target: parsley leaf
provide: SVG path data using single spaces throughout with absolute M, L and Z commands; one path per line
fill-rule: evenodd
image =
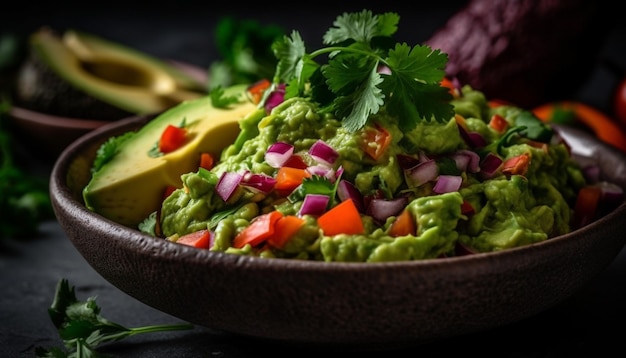
M 59 348 L 52 348 L 48 350 L 42 347 L 37 347 L 35 351 L 38 357 L 100 357 L 96 350 L 98 346 L 104 343 L 117 341 L 138 334 L 178 330 L 187 330 L 194 327 L 190 324 L 155 325 L 135 328 L 128 328 L 108 320 L 100 315 L 100 308 L 97 304 L 95 297 L 91 297 L 84 301 L 78 301 L 75 295 L 75 288 L 69 285 L 67 279 L 61 279 L 57 284 L 55 297 L 48 311 L 50 317 L 64 342 L 65 347 L 70 351 L 65 351 Z
M 324 44 L 329 46 L 308 53 L 299 33 L 295 31 L 272 44 L 272 49 L 278 60 L 274 81 L 287 84 L 285 99 L 300 96 L 310 96 L 321 104 L 323 111 L 334 112 L 348 131 L 355 132 L 366 125 L 371 115 L 376 114 L 384 107 L 389 114 L 397 117 L 401 130 L 411 130 L 422 120 L 444 122 L 454 117 L 454 110 L 448 90 L 440 85 L 448 59 L 447 54 L 424 45 L 410 46 L 404 43 L 393 46 L 391 36 L 395 34 L 400 17 L 395 13 L 373 14 L 368 9 L 357 13 L 345 13 L 339 16 L 323 37 Z M 327 64 L 318 63 L 315 59 L 326 55 Z M 389 69 L 390 74 L 382 74 L 379 70 L 383 66 Z M 335 94 L 331 98 L 328 93 Z

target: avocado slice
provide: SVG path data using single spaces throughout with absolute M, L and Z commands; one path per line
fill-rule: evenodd
M 149 122 L 121 144 L 116 155 L 96 172 L 83 190 L 83 199 L 88 208 L 116 222 L 134 228 L 152 213 L 159 209 L 164 191 L 167 186 L 182 187 L 181 174 L 198 171 L 200 153 L 207 152 L 218 158 L 222 150 L 234 142 L 239 132 L 239 121 L 257 108 L 245 95 L 246 85 L 238 85 L 224 90 L 227 96 L 237 96 L 241 99 L 235 106 L 225 109 L 213 107 L 209 96 L 183 102 L 167 110 Z M 180 126 L 184 120 L 188 141 L 181 148 L 158 157 L 153 157 L 148 154 L 158 141 L 167 125 Z
M 94 35 L 76 30 L 67 30 L 61 36 L 49 28 L 43 27 L 29 37 L 29 57 L 20 70 L 16 83 L 16 101 L 18 105 L 48 114 L 78 118 L 86 118 L 102 120 L 112 120 L 122 118 L 126 116 L 158 113 L 183 101 L 197 98 L 207 93 L 207 86 L 182 70 L 167 62 L 154 58 L 144 53 Z

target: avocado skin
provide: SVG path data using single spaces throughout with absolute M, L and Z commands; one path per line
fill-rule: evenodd
M 144 115 L 158 113 L 174 106 L 184 100 L 197 98 L 207 94 L 207 86 L 173 65 L 133 49 L 82 31 L 68 30 L 62 34 L 57 34 L 52 28 L 44 27 L 31 34 L 28 43 L 28 55 L 17 74 L 14 96 L 14 103 L 21 107 L 48 114 L 59 116 L 100 120 L 115 120 L 133 115 Z M 138 78 L 136 83 L 116 82 L 129 78 Z M 107 78 L 107 71 L 115 77 Z
M 82 91 L 60 77 L 35 53 L 31 52 L 19 71 L 16 81 L 15 96 L 15 105 L 35 111 L 62 117 L 79 118 L 109 121 L 131 116 L 133 113 L 109 104 Z

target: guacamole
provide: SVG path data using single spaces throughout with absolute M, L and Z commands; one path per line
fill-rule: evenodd
M 528 112 L 511 105 L 491 108 L 482 93 L 465 85 L 450 100 L 455 114 L 444 121 L 422 121 L 410 130 L 401 130 L 397 117 L 382 109 L 371 116 L 366 125 L 357 130 L 348 130 L 337 117 L 308 98 L 298 96 L 287 99 L 269 111 L 260 107 L 242 120 L 240 137 L 224 150 L 215 166 L 182 175 L 183 186 L 164 199 L 159 216 L 162 235 L 172 241 L 199 230 L 208 230 L 214 235 L 210 250 L 269 258 L 353 262 L 375 262 L 423 259 L 456 256 L 462 251 L 479 252 L 497 251 L 542 241 L 569 232 L 573 206 L 578 190 L 586 184 L 581 170 L 570 157 L 567 145 L 559 140 L 555 132 Z M 275 142 L 291 146 L 298 165 L 284 164 L 309 173 L 299 184 L 289 189 L 261 190 L 241 183 L 231 187 L 232 193 L 226 197 L 220 194 L 221 179 L 234 172 L 241 179 L 255 175 L 276 186 L 280 169 L 268 162 L 266 154 Z M 275 240 L 279 233 L 237 244 L 237 238 L 257 221 L 266 220 L 272 212 L 278 217 L 297 217 L 299 225 L 287 237 Z M 338 216 L 324 222 L 337 223 L 348 221 L 343 232 L 329 234 L 331 224 L 321 225 L 323 213 L 308 211 L 307 195 L 327 197 L 326 212 L 347 200 L 354 201 L 358 212 L 358 219 Z M 335 160 L 311 155 L 311 148 L 321 140 Z M 352 195 L 345 196 L 340 183 L 350 185 Z M 397 224 L 401 217 L 408 218 L 409 226 Z

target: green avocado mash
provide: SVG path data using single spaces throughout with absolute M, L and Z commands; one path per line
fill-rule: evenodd
M 452 100 L 457 116 L 444 122 L 424 121 L 408 132 L 399 130 L 393 117 L 384 111 L 373 115 L 369 124 L 360 131 L 350 132 L 331 114 L 323 113 L 316 103 L 301 97 L 287 99 L 267 114 L 260 108 L 242 121 L 248 126 L 254 123 L 255 133 L 238 147 L 235 143 L 224 150 L 219 162 L 213 169 L 183 174 L 184 187 L 175 191 L 164 201 L 161 211 L 161 228 L 164 235 L 172 239 L 207 228 L 215 232 L 215 242 L 211 249 L 236 254 L 324 261 L 375 262 L 435 258 L 455 255 L 459 244 L 479 252 L 500 250 L 542 241 L 569 231 L 572 204 L 579 188 L 586 183 L 576 163 L 571 160 L 565 144 L 551 141 L 553 132 L 535 119 L 528 120 L 528 112 L 512 106 L 490 108 L 481 92 L 465 87 L 459 96 Z M 274 176 L 277 170 L 265 161 L 265 153 L 273 143 L 284 142 L 294 145 L 294 153 L 300 153 L 309 166 L 315 163 L 307 151 L 319 138 L 335 149 L 339 158 L 332 168 L 343 168 L 341 179 L 352 182 L 364 196 L 381 195 L 388 199 L 400 196 L 408 198 L 406 207 L 416 224 L 416 233 L 393 237 L 388 233 L 396 215 L 379 222 L 365 213 L 360 213 L 365 230 L 359 234 L 326 235 L 317 223 L 315 215 L 302 215 L 306 222 L 281 248 L 267 244 L 232 247 L 233 238 L 261 214 L 276 210 L 286 215 L 297 215 L 303 204 L 303 197 L 292 200 L 275 191 L 265 194 L 239 187 L 226 202 L 215 191 L 220 176 L 227 172 L 251 172 Z M 483 147 L 472 150 L 484 159 L 488 151 L 500 156 L 504 162 L 510 158 L 526 155 L 530 158 L 528 167 L 522 172 L 510 174 L 500 171 L 487 178 L 484 173 L 458 169 L 451 161 L 452 155 L 470 149 L 459 129 L 458 116 L 463 118 L 468 131 L 480 133 L 487 142 Z M 407 178 L 407 170 L 399 161 L 400 156 L 435 158 L 440 172 L 460 176 L 463 183 L 460 189 L 443 193 L 433 193 L 435 179 L 415 186 Z M 363 133 L 377 123 L 383 124 L 393 139 L 380 157 L 375 160 L 363 150 Z M 501 115 L 510 125 L 509 132 L 498 132 L 488 125 L 489 119 L 495 114 Z M 549 139 L 543 142 L 527 138 L 533 126 L 538 127 L 534 132 L 548 131 Z M 473 208 L 469 213 L 462 210 L 464 202 Z M 515 130 L 517 120 L 526 124 Z

